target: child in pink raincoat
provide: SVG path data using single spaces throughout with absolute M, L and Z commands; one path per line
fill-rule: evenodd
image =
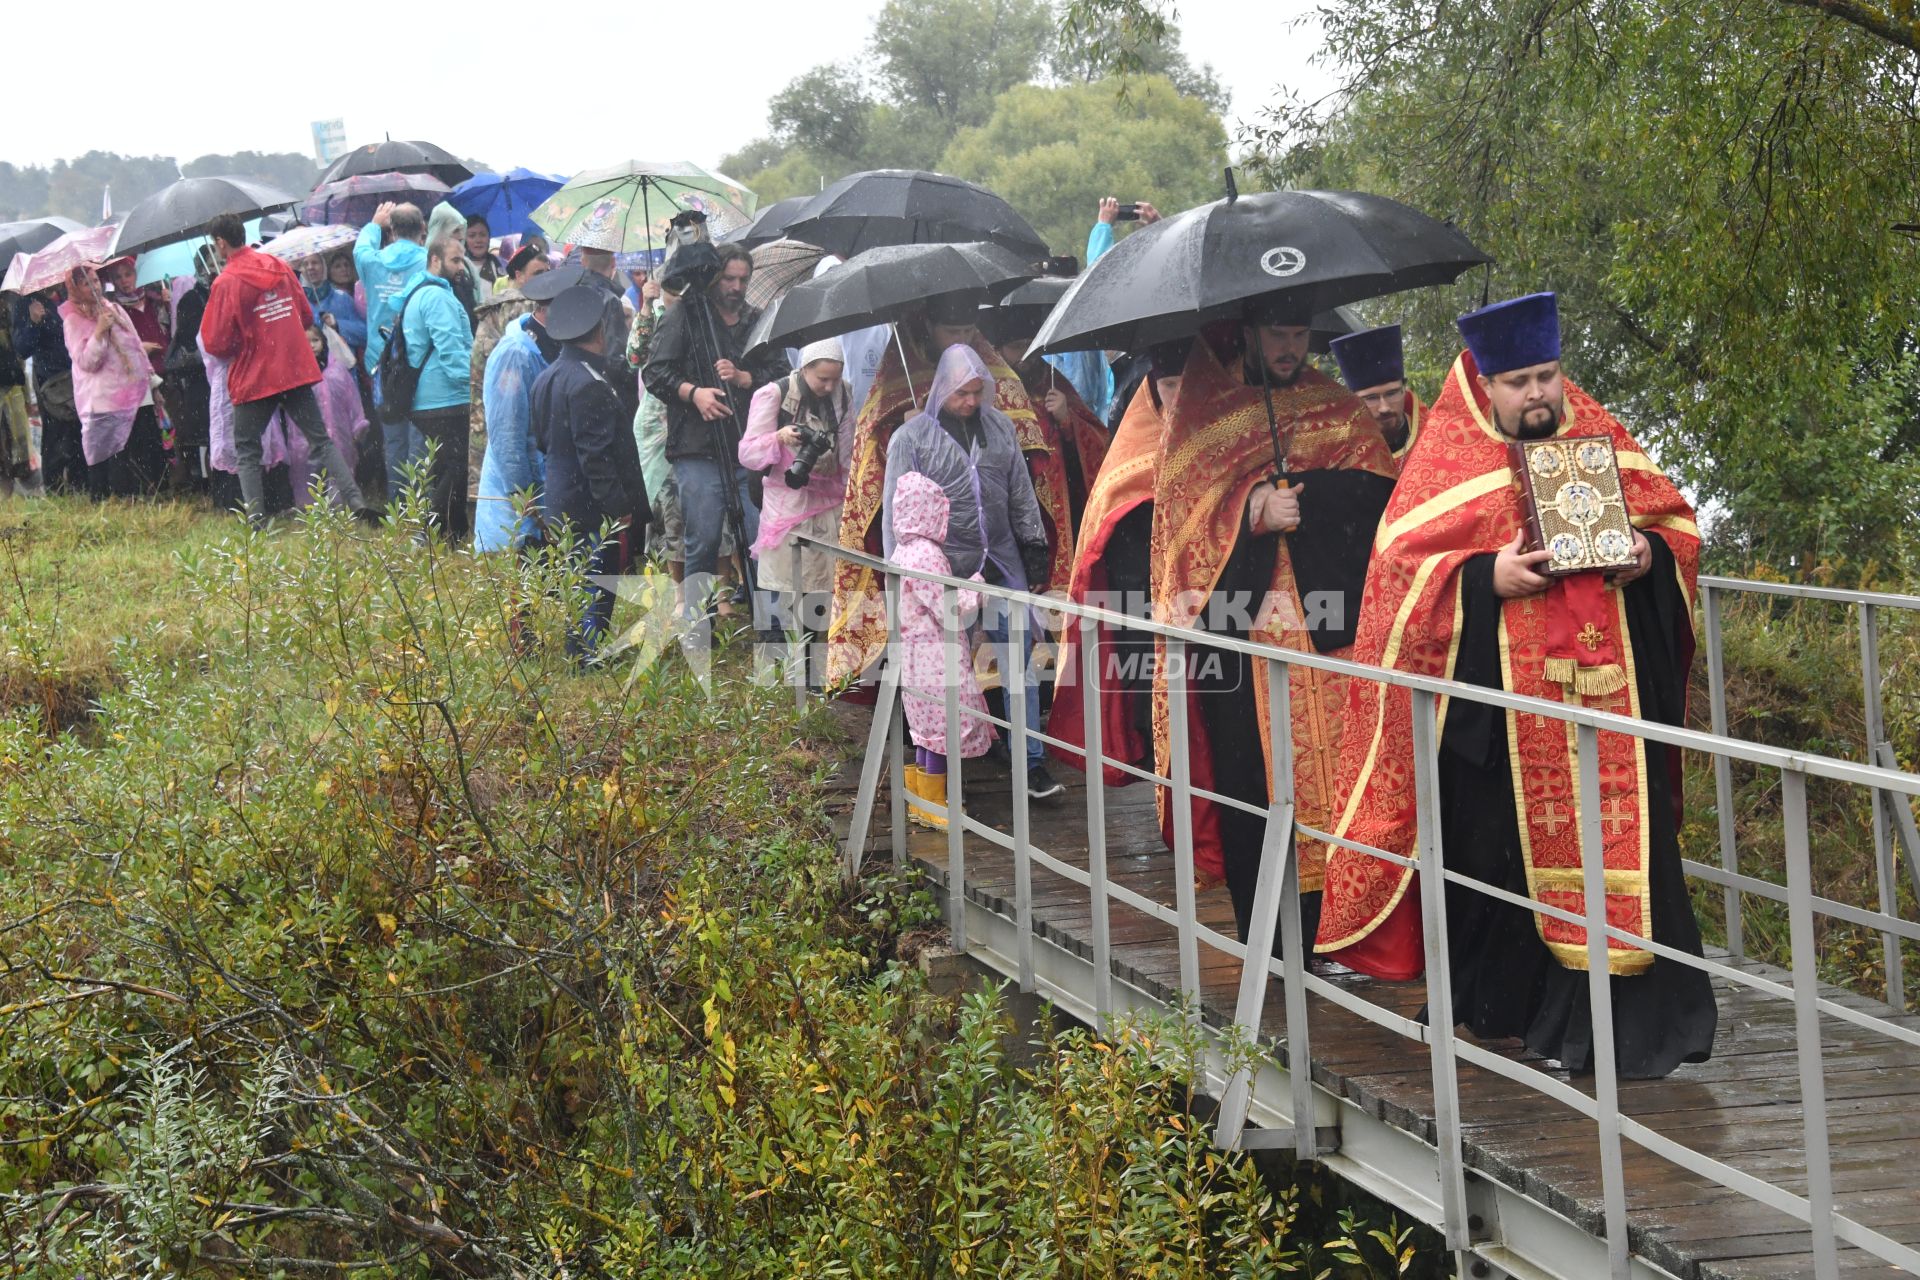
M 907 770 L 907 788 L 918 797 L 944 806 L 947 738 L 945 646 L 950 632 L 942 625 L 941 585 L 902 577 L 899 602 L 899 632 L 902 666 L 902 699 L 916 757 Z M 943 487 L 920 472 L 906 472 L 897 481 L 891 505 L 895 545 L 890 560 L 904 568 L 945 575 L 952 572 L 943 544 L 948 532 L 949 502 Z M 962 759 L 984 755 L 992 742 L 992 725 L 973 715 L 962 714 L 957 736 Z M 970 654 L 964 646 L 957 660 L 960 706 L 984 714 L 987 705 L 974 674 Z M 977 592 L 963 590 L 956 593 L 961 620 L 978 613 L 981 598 Z M 966 644 L 964 630 L 958 642 Z

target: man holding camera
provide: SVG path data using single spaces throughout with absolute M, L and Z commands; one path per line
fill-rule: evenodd
M 789 373 L 784 355 L 776 348 L 749 360 L 745 353 L 747 337 L 760 312 L 744 300 L 753 265 L 749 252 L 737 245 L 684 244 L 667 267 L 667 284 L 684 278 L 692 286 L 707 276 L 706 289 L 689 288 L 684 301 L 663 318 L 654 334 L 642 378 L 647 391 L 667 405 L 666 455 L 672 466 L 684 514 L 684 545 L 689 607 L 705 608 L 705 586 L 715 580 L 722 527 L 728 517 L 727 485 L 733 486 L 744 518 L 744 536 L 749 545 L 757 539 L 758 512 L 749 487 L 750 473 L 737 462 L 741 418 L 754 391 Z

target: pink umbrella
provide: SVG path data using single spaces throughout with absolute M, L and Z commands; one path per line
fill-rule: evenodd
M 66 233 L 33 254 L 16 254 L 0 284 L 0 290 L 24 294 L 34 293 L 62 283 L 73 267 L 84 264 L 97 264 L 105 260 L 118 228 L 114 224 Z

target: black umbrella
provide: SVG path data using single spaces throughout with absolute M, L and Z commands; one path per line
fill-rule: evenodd
M 759 210 L 748 225 L 717 237 L 721 242 L 738 243 L 751 250 L 787 237 L 784 229 L 797 211 L 808 203 L 814 197 L 802 195 L 780 200 Z
M 1213 320 L 1241 317 L 1251 302 L 1277 297 L 1317 314 L 1362 299 L 1448 282 L 1491 259 L 1455 228 L 1392 199 L 1358 192 L 1284 191 L 1249 195 L 1194 208 L 1127 236 L 1072 283 L 1034 342 L 1035 349 L 1050 352 L 1112 348 L 1137 351 L 1157 343 L 1191 335 Z
M 897 320 L 928 299 L 945 294 L 976 293 L 994 295 L 1031 276 L 1033 269 L 1020 256 L 992 243 L 900 245 L 874 249 L 823 276 L 794 287 L 760 318 L 749 338 L 749 349 L 795 346 Z
M 389 141 L 365 145 L 343 155 L 319 177 L 315 186 L 336 182 L 352 177 L 377 173 L 427 173 L 452 187 L 474 176 L 473 171 L 456 156 L 435 144 L 417 140 Z
M 1003 332 L 1016 336 L 1031 336 L 1040 330 L 1074 282 L 1071 276 L 1042 276 L 1019 285 L 995 305 L 983 309 L 983 322 L 990 323 L 984 313 L 990 312 L 1004 324 Z M 1345 306 L 1317 313 L 1312 320 L 1311 351 L 1322 354 L 1327 354 L 1331 340 L 1357 331 L 1365 326 L 1360 317 Z
M 235 177 L 185 178 L 142 200 L 127 213 L 108 252 L 112 257 L 135 254 L 207 233 L 208 224 L 221 215 L 233 214 L 247 221 L 269 211 L 286 208 L 298 202 L 299 197 L 269 185 Z
M 797 211 L 783 229 L 783 236 L 819 246 L 845 259 L 884 245 L 985 242 L 1003 246 L 1025 261 L 1036 262 L 1048 255 L 1047 247 L 1031 226 L 1000 197 L 975 184 L 951 176 L 916 170 L 878 170 L 853 174 L 831 185 Z
M 0 264 L 9 264 L 15 254 L 35 252 L 66 233 L 84 230 L 83 224 L 61 216 L 48 216 L 0 224 Z

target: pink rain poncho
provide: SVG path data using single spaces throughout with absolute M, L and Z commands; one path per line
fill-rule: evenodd
M 950 636 L 942 623 L 942 586 L 904 576 L 900 580 L 899 613 L 902 700 L 914 745 L 942 755 L 950 753 L 947 739 L 945 643 L 962 645 L 955 663 L 960 681 L 959 706 L 984 713 L 987 706 L 973 671 L 966 629 Z M 895 546 L 889 558 L 903 568 L 951 576 L 953 572 L 942 544 L 949 534 L 949 503 L 945 490 L 931 478 L 914 471 L 898 476 L 890 495 L 887 531 Z M 991 744 L 993 727 L 984 720 L 963 713 L 959 727 L 959 753 L 964 759 L 983 755 Z M 978 591 L 956 591 L 956 603 L 962 621 L 978 613 L 981 601 Z
M 941 354 L 924 409 L 901 426 L 889 440 L 884 495 L 883 544 L 890 559 L 894 551 L 895 523 L 890 511 L 899 477 L 914 471 L 938 484 L 947 496 L 951 511 L 943 546 L 957 576 L 973 576 L 990 563 L 997 571 L 986 578 L 1023 590 L 1028 584 L 1020 547 L 1047 545 L 1047 534 L 1032 480 L 1010 420 L 994 406 L 995 381 L 972 347 L 954 345 Z M 977 424 L 953 422 L 970 440 L 965 448 L 950 430 L 940 409 L 955 391 L 978 379 L 982 385 Z
M 356 436 L 367 423 L 353 377 L 354 359 L 338 335 L 326 330 L 328 356 L 321 381 L 312 387 L 329 435 L 349 467 L 357 465 Z M 212 468 L 237 474 L 237 456 L 234 446 L 234 411 L 227 385 L 228 362 L 209 354 L 201 347 L 210 388 L 209 407 L 209 464 Z M 262 466 L 265 471 L 286 463 L 294 494 L 300 505 L 307 505 L 311 476 L 307 439 L 283 412 L 276 411 L 262 435 Z
M 151 395 L 151 363 L 129 315 L 115 303 L 101 298 L 95 307 L 104 308 L 112 320 L 104 331 L 97 331 L 99 309 L 89 316 L 70 301 L 59 306 L 67 348 L 72 360 L 72 377 L 76 410 L 82 421 L 82 450 L 87 463 L 94 466 L 120 453 L 126 446 L 138 411 Z

